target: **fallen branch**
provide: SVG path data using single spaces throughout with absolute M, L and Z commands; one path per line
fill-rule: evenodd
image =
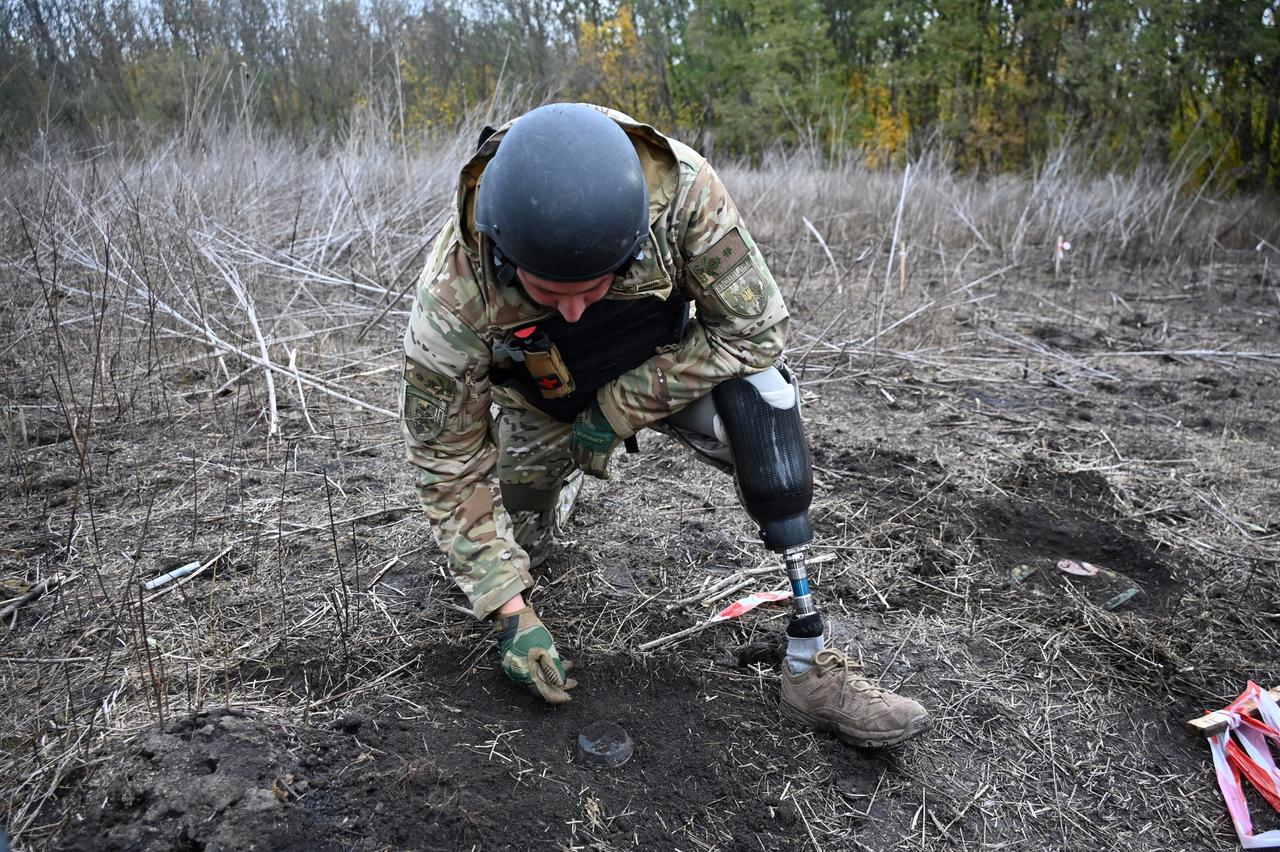
M 645 651 L 689 637 L 706 629 L 720 621 L 713 617 L 701 623 L 639 645 L 637 650 Z
M 97 658 L 84 656 L 72 657 L 4 657 L 0 656 L 0 663 L 21 664 L 60 664 L 94 662 Z
M 398 555 L 389 560 L 374 576 L 366 585 L 366 590 L 372 590 L 386 573 L 400 561 L 401 557 Z
M 273 537 L 286 538 L 307 532 L 324 531 L 334 527 L 394 512 L 411 512 L 420 508 L 416 505 L 395 505 L 343 518 L 320 524 L 296 527 L 287 531 L 278 526 L 274 529 L 264 530 L 262 534 Z M 257 539 L 258 533 L 243 536 L 236 540 L 236 544 Z M 400 520 L 409 515 L 405 514 Z
M 1273 352 L 1263 351 L 1234 351 L 1203 349 L 1171 350 L 1164 350 L 1102 351 L 1087 353 L 1086 357 L 1098 358 L 1109 357 L 1166 357 L 1205 358 L 1209 359 L 1218 358 L 1236 358 L 1256 360 L 1280 360 L 1280 351 Z
M 701 602 L 710 602 L 739 589 L 729 587 L 734 586 L 747 578 L 762 574 L 786 572 L 785 566 L 775 564 L 767 566 L 740 570 L 728 575 L 692 596 L 678 600 L 667 605 L 666 610 L 675 609 Z M 812 557 L 806 561 L 808 566 L 832 561 L 837 557 L 833 551 Z
M 37 600 L 52 590 L 57 588 L 64 580 L 63 576 L 59 574 L 45 580 L 38 584 L 27 592 L 14 599 L 0 609 L 0 621 L 12 618 L 9 628 L 13 629 L 16 625 L 17 610 Z
M 637 650 L 645 651 L 686 638 L 702 631 L 718 623 L 734 619 L 764 603 L 784 600 L 791 597 L 791 591 L 770 591 L 755 593 L 737 601 L 718 612 L 702 623 L 650 641 L 637 646 Z

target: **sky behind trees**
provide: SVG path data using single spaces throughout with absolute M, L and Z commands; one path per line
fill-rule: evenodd
M 89 129 L 134 124 L 179 126 L 200 116 L 245 116 L 302 137 L 340 137 L 356 117 L 376 117 L 403 141 L 455 127 L 502 92 L 501 104 L 577 98 L 615 106 L 720 155 L 756 157 L 774 146 L 807 146 L 829 158 L 859 156 L 876 165 L 896 163 L 927 148 L 945 151 L 957 166 L 995 172 L 1027 167 L 1064 138 L 1109 166 L 1149 158 L 1193 163 L 1197 172 L 1245 190 L 1280 188 L 1280 3 L 1243 0 L 1127 2 L 1123 0 L 723 0 L 636 0 L 628 5 L 590 0 L 323 0 L 9 0 L 0 11 L 0 134 L 13 141 L 48 128 Z

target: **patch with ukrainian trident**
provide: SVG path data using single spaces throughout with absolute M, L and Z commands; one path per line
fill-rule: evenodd
M 760 275 L 755 272 L 748 247 L 739 229 L 735 227 L 689 264 L 688 269 L 700 286 L 713 294 L 726 310 L 735 315 L 746 318 L 760 317 L 766 308 L 766 297 Z
M 448 409 L 455 395 L 457 384 L 454 379 L 431 370 L 407 358 L 402 381 L 403 395 L 403 418 L 412 437 L 419 442 L 425 443 L 433 440 L 442 433 Z

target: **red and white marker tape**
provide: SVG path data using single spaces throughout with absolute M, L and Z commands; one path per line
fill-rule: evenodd
M 1267 692 L 1250 680 L 1245 691 L 1222 711 L 1228 718 L 1228 727 L 1220 733 L 1210 736 L 1209 740 L 1217 779 L 1241 845 L 1245 849 L 1280 848 L 1280 828 L 1255 835 L 1241 782 L 1242 774 L 1275 809 L 1280 812 L 1280 770 L 1267 742 L 1268 738 L 1280 744 L 1280 705 Z M 1260 720 L 1241 712 L 1241 707 L 1250 700 L 1255 701 Z
M 784 591 L 769 591 L 753 593 L 734 602 L 701 623 L 677 632 L 650 641 L 637 646 L 637 650 L 644 651 L 686 638 L 718 623 L 738 617 L 765 603 L 775 602 L 788 599 L 793 596 L 790 590 Z
M 785 591 L 770 591 L 754 593 L 736 601 L 717 613 L 711 618 L 711 622 L 721 621 L 738 617 L 764 603 L 775 602 L 788 599 L 793 595 L 789 589 Z

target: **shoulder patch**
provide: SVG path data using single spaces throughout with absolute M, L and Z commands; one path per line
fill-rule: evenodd
M 456 393 L 457 383 L 454 379 L 429 369 L 407 358 L 402 381 L 403 408 L 402 415 L 412 438 L 424 444 L 436 439 L 443 430 L 447 413 Z
M 699 286 L 711 293 L 724 308 L 731 313 L 744 318 L 757 318 L 764 312 L 766 300 L 763 283 L 755 272 L 749 249 L 739 230 L 735 227 L 704 252 L 692 260 L 687 268 Z

